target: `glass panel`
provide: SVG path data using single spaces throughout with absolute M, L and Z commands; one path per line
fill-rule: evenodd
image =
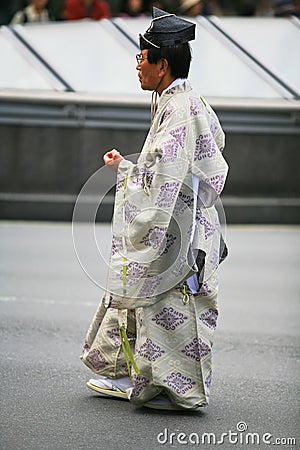
M 222 27 L 240 44 L 255 57 L 271 69 L 280 77 L 293 87 L 300 93 L 300 28 L 295 25 L 292 21 L 282 18 L 257 18 L 254 20 L 250 18 L 221 18 Z
M 191 43 L 195 55 L 191 73 L 191 80 L 195 85 L 204 95 L 220 97 L 267 98 L 280 98 L 281 94 L 275 90 L 272 86 L 243 61 L 233 50 L 215 36 L 209 32 L 198 22 L 197 33 L 197 40 Z
M 44 78 L 20 52 L 6 37 L 3 32 L 3 27 L 0 31 L 0 51 L 1 59 L 0 82 L 0 89 L 43 89 L 52 90 L 51 86 Z
M 135 52 L 130 50 L 117 39 L 115 34 L 106 29 L 103 22 L 83 21 L 81 22 L 74 22 L 37 25 L 24 27 L 24 37 L 62 77 L 75 91 L 111 94 L 140 94 L 139 86 L 136 69 Z
M 234 53 L 224 42 L 219 40 L 216 36 L 203 27 L 200 20 L 195 22 L 197 24 L 196 31 L 196 40 L 191 42 L 191 46 L 193 51 L 193 57 L 189 79 L 202 96 L 223 97 L 262 98 L 280 98 L 283 96 L 265 80 Z M 118 24 L 124 23 L 124 30 L 129 33 L 138 42 L 139 33 L 144 32 L 148 27 L 150 23 L 150 18 L 146 19 L 122 19 Z
M 68 83 L 77 91 L 117 95 L 150 95 L 142 91 L 137 76 L 135 54 L 138 50 L 118 32 L 110 22 L 105 20 L 98 22 L 89 21 L 75 22 L 63 22 L 47 24 L 28 24 L 17 29 L 33 47 L 59 74 Z M 222 97 L 271 98 L 281 98 L 284 94 L 269 83 L 255 68 L 248 65 L 246 60 L 214 32 L 211 32 L 203 18 L 199 17 L 197 21 L 196 40 L 191 43 L 194 55 L 191 67 L 190 79 L 194 86 L 203 96 Z M 275 70 L 299 86 L 300 79 L 299 54 L 298 46 L 289 44 L 295 42 L 295 35 L 300 32 L 291 21 L 284 19 L 222 18 L 220 23 L 233 34 L 238 36 L 239 42 L 246 47 L 265 63 L 273 66 Z M 18 49 L 0 31 L 0 50 L 2 65 L 0 73 L 0 87 L 43 89 L 52 89 L 41 73 L 31 65 Z M 150 18 L 139 19 L 126 18 L 118 19 L 118 25 L 138 43 L 138 35 L 146 30 L 150 23 Z
M 118 24 L 119 25 L 123 28 L 126 33 L 130 35 L 132 39 L 136 41 L 137 45 L 139 45 L 139 34 L 143 34 L 149 26 L 151 21 L 150 17 L 146 18 L 123 18 L 121 19 L 119 18 L 116 20 Z

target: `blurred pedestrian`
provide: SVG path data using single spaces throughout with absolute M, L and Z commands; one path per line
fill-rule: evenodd
M 294 0 L 295 14 L 298 17 L 300 17 L 300 0 Z
M 195 17 L 202 14 L 204 10 L 204 4 L 203 0 L 182 0 L 182 2 L 179 9 L 180 13 L 186 16 L 193 17 Z
M 218 16 L 222 16 L 222 10 L 220 6 L 216 0 L 182 0 L 180 8 L 180 13 L 186 16 L 193 17 L 200 16 L 198 15 L 209 16 L 214 15 Z
M 248 17 L 257 15 L 256 14 L 257 4 L 257 0 L 239 0 L 235 2 L 236 12 L 238 16 Z
M 222 16 L 223 14 L 222 8 L 221 8 L 219 3 L 218 0 L 206 0 L 204 4 L 205 4 L 204 8 L 203 15 L 211 15 Z
M 50 12 L 46 8 L 48 0 L 30 0 L 29 5 L 23 9 L 16 12 L 11 21 L 10 25 L 38 22 L 49 22 L 52 18 Z
M 111 17 L 111 14 L 109 6 L 107 2 L 103 0 L 66 0 L 63 12 L 63 18 L 66 20 L 76 20 L 87 19 L 98 20 Z
M 294 4 L 293 1 L 289 0 L 278 0 L 274 2 L 273 10 L 274 8 L 274 16 L 277 17 L 291 17 L 295 15 L 296 15 L 296 9 Z
M 122 17 L 136 17 L 143 16 L 144 14 L 143 0 L 123 0 L 123 5 L 121 6 L 120 15 Z
M 256 11 L 256 16 L 263 17 L 270 17 L 274 16 L 273 5 L 273 0 L 260 0 L 260 1 L 258 4 Z

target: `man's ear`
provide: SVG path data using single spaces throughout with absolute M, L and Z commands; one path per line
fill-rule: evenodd
M 162 57 L 161 62 L 160 70 L 164 70 L 166 71 L 168 67 L 168 62 L 164 57 L 163 59 Z

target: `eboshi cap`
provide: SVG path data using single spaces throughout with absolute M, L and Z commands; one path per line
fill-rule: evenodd
M 140 42 L 140 48 L 141 50 L 153 48 L 153 47 L 158 48 L 171 46 L 186 43 L 194 39 L 195 39 L 195 25 L 191 22 L 157 8 L 153 7 L 152 20 L 150 26 L 143 35 L 139 34 Z

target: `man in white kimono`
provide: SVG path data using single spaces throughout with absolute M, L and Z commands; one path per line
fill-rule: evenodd
M 86 336 L 82 361 L 100 377 L 87 382 L 88 387 L 103 395 L 128 399 L 132 404 L 156 408 L 193 410 L 208 404 L 212 374 L 211 355 L 213 336 L 217 321 L 218 265 L 227 252 L 221 233 L 219 220 L 215 205 L 224 185 L 228 168 L 222 154 L 224 147 L 224 135 L 215 112 L 192 87 L 187 80 L 191 59 L 189 41 L 195 38 L 195 24 L 155 8 L 150 26 L 140 38 L 141 53 L 137 57 L 138 76 L 142 89 L 153 91 L 152 125 L 136 165 L 125 159 L 115 149 L 104 155 L 104 163 L 118 174 L 112 230 L 111 258 L 106 291 Z M 159 95 L 159 105 L 155 104 Z

